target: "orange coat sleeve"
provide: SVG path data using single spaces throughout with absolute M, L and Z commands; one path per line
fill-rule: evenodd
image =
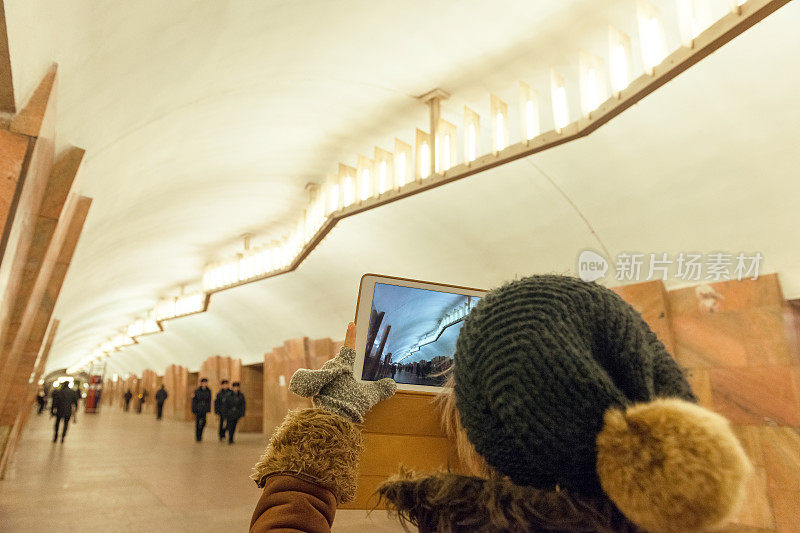
M 280 426 L 275 430 L 263 455 L 255 466 L 252 478 L 263 491 L 252 517 L 250 531 L 260 533 L 270 531 L 316 533 L 330 531 L 337 504 L 351 501 L 355 496 L 362 445 L 361 428 L 354 423 L 338 415 L 321 409 L 312 408 L 289 412 Z
M 290 474 L 276 474 L 266 478 L 263 491 L 252 516 L 250 528 L 251 533 L 281 532 L 290 533 L 329 533 L 333 522 L 336 508 L 336 499 L 331 491 L 312 482 Z

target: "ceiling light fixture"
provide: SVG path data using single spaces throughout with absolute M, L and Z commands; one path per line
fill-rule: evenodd
M 538 95 L 527 83 L 519 82 L 520 96 L 520 113 L 521 111 L 520 123 L 524 125 L 524 140 L 529 141 L 541 133 L 538 104 Z
M 373 161 L 363 156 L 358 157 L 357 171 L 359 179 L 359 183 L 358 187 L 359 191 L 359 200 L 364 201 L 373 196 Z
M 608 97 L 607 85 L 605 79 L 605 68 L 604 61 L 599 57 L 582 51 L 579 55 L 579 69 L 582 111 L 584 116 L 588 117 L 592 111 L 596 110 Z
M 480 118 L 478 114 L 467 106 L 464 106 L 464 125 L 466 130 L 465 141 L 465 159 L 468 163 L 473 161 L 476 159 L 479 152 L 479 142 Z
M 156 320 L 161 321 L 169 320 L 202 312 L 206 310 L 208 301 L 208 295 L 204 292 L 178 296 L 164 299 L 157 304 L 155 311 Z M 229 272 L 233 272 L 232 268 Z
M 377 191 L 378 195 L 382 195 L 393 188 L 393 154 L 390 152 L 377 147 L 374 148 L 374 160 L 376 165 L 377 183 Z
M 436 166 L 437 172 L 443 172 L 455 165 L 454 157 L 456 153 L 456 139 L 457 133 L 456 126 L 440 118 L 436 133 L 437 137 L 436 148 Z
M 431 174 L 430 134 L 418 129 L 416 131 L 416 149 L 415 151 L 417 155 L 415 163 L 416 169 L 415 175 L 418 181 L 428 178 Z
M 557 133 L 561 134 L 563 130 L 569 123 L 569 111 L 566 90 L 566 86 L 563 78 L 553 70 L 551 70 L 551 99 L 555 129 Z
M 684 47 L 691 48 L 696 37 L 712 23 L 711 5 L 708 0 L 676 0 L 676 4 L 681 41 Z
M 127 327 L 127 333 L 128 337 L 132 338 L 157 333 L 163 331 L 162 327 L 151 315 L 137 320 Z
M 103 344 L 99 351 L 86 356 L 81 364 L 97 358 L 98 354 L 112 353 L 132 344 L 127 339 L 156 332 L 155 323 L 206 311 L 211 293 L 288 272 L 296 268 L 321 241 L 339 220 L 376 207 L 533 154 L 589 134 L 789 1 L 786 0 L 730 0 L 731 11 L 712 24 L 702 14 L 706 0 L 692 0 L 681 9 L 685 17 L 686 5 L 690 5 L 693 19 L 689 26 L 693 39 L 692 48 L 681 47 L 666 58 L 666 41 L 658 9 L 644 0 L 636 0 L 640 51 L 647 75 L 631 79 L 632 54 L 630 37 L 615 28 L 609 28 L 607 71 L 602 58 L 585 54 L 578 83 L 584 117 L 571 122 L 566 81 L 554 70 L 550 71 L 550 93 L 554 130 L 539 132 L 537 94 L 520 84 L 520 141 L 513 145 L 509 134 L 508 107 L 498 97 L 491 95 L 492 154 L 480 154 L 480 116 L 468 107 L 464 107 L 464 164 L 455 162 L 457 131 L 453 125 L 441 119 L 439 103 L 448 94 L 437 89 L 424 96 L 430 107 L 430 133 L 416 129 L 415 148 L 396 138 L 393 154 L 375 148 L 375 160 L 359 159 L 359 170 L 340 163 L 338 174 L 328 176 L 322 189 L 311 194 L 294 230 L 267 245 L 250 250 L 249 245 L 233 259 L 210 265 L 203 273 L 203 292 L 175 297 L 159 302 L 153 315 L 129 326 L 123 335 Z M 617 99 L 603 103 L 609 92 L 606 79 Z
M 339 178 L 342 197 L 341 204 L 343 208 L 345 208 L 353 204 L 356 198 L 356 186 L 355 179 L 356 169 L 339 163 Z
M 655 67 L 662 63 L 666 55 L 665 38 L 661 28 L 660 15 L 660 11 L 653 5 L 643 0 L 637 0 L 637 16 L 642 58 L 646 73 L 650 75 L 654 75 Z
M 395 165 L 394 173 L 395 179 L 395 188 L 400 189 L 405 185 L 413 180 L 412 147 L 408 144 L 398 139 L 395 139 L 394 161 Z
M 492 124 L 492 129 L 493 149 L 495 153 L 500 152 L 508 146 L 508 108 L 507 104 L 495 95 L 490 95 L 490 104 L 491 116 L 493 117 Z
M 630 80 L 630 66 L 631 48 L 629 36 L 612 26 L 609 26 L 609 74 L 611 85 L 611 89 L 619 99 L 621 91 L 628 87 Z

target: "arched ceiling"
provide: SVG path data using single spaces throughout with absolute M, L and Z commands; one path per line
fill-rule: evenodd
M 463 295 L 383 284 L 376 284 L 372 302 L 372 310 L 384 313 L 373 344 L 366 348 L 371 352 L 385 340 L 382 355 L 393 354 L 391 361 L 409 363 L 421 360 L 431 360 L 434 356 L 452 354 L 455 350 L 455 344 L 461 325 L 445 328 L 434 342 L 419 346 L 420 341 L 436 330 L 444 316 L 457 307 L 465 307 L 471 298 Z M 410 353 L 414 348 L 418 348 L 417 352 Z
M 5 0 L 16 97 L 22 102 L 52 60 L 59 62 L 59 142 L 84 147 L 88 153 L 80 175 L 82 192 L 95 200 L 54 316 L 62 320 L 47 367 L 68 367 L 181 284 L 199 280 L 204 264 L 233 251 L 241 234 L 276 235 L 293 225 L 305 206 L 304 185 L 333 171 L 336 166 L 427 123 L 425 108 L 412 97 L 438 86 L 454 93 L 445 110 L 456 124 L 463 105 L 515 87 L 515 80 L 536 75 L 535 63 L 557 63 L 578 52 L 585 34 L 604 31 L 607 18 L 622 26 L 633 11 L 622 1 L 456 2 L 178 2 L 97 3 Z M 208 312 L 168 322 L 165 333 L 146 337 L 108 360 L 111 370 L 122 373 L 179 363 L 195 368 L 210 354 L 232 355 L 252 363 L 285 339 L 302 335 L 341 338 L 354 312 L 359 279 L 367 271 L 484 287 L 533 272 L 571 272 L 582 249 L 668 253 L 761 251 L 764 271 L 780 273 L 786 296 L 800 297 L 800 257 L 797 226 L 800 109 L 793 105 L 800 72 L 792 67 L 800 53 L 800 7 L 792 2 L 589 137 L 344 220 L 295 272 L 215 294 Z

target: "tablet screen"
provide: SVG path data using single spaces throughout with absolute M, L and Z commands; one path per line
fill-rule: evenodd
M 374 288 L 362 375 L 362 379 L 372 381 L 387 377 L 404 384 L 432 386 L 442 386 L 447 378 L 448 370 L 452 364 L 457 338 L 465 318 L 481 297 L 381 283 L 376 283 Z

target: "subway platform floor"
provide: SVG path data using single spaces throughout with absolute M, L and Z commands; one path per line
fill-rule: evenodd
M 247 476 L 264 448 L 265 438 L 260 434 L 240 433 L 234 446 L 218 442 L 216 431 L 217 418 L 210 416 L 203 443 L 194 442 L 194 423 L 155 419 L 154 414 L 127 412 L 105 406 L 99 414 L 78 413 L 77 424 L 71 422 L 64 444 L 52 442 L 53 418 L 32 413 L 16 453 L 0 483 L 0 532 L 72 531 L 159 532 L 212 532 L 247 531 L 251 514 L 261 492 Z M 362 532 L 403 531 L 402 527 L 379 510 L 367 515 L 366 511 L 338 510 L 332 531 Z

